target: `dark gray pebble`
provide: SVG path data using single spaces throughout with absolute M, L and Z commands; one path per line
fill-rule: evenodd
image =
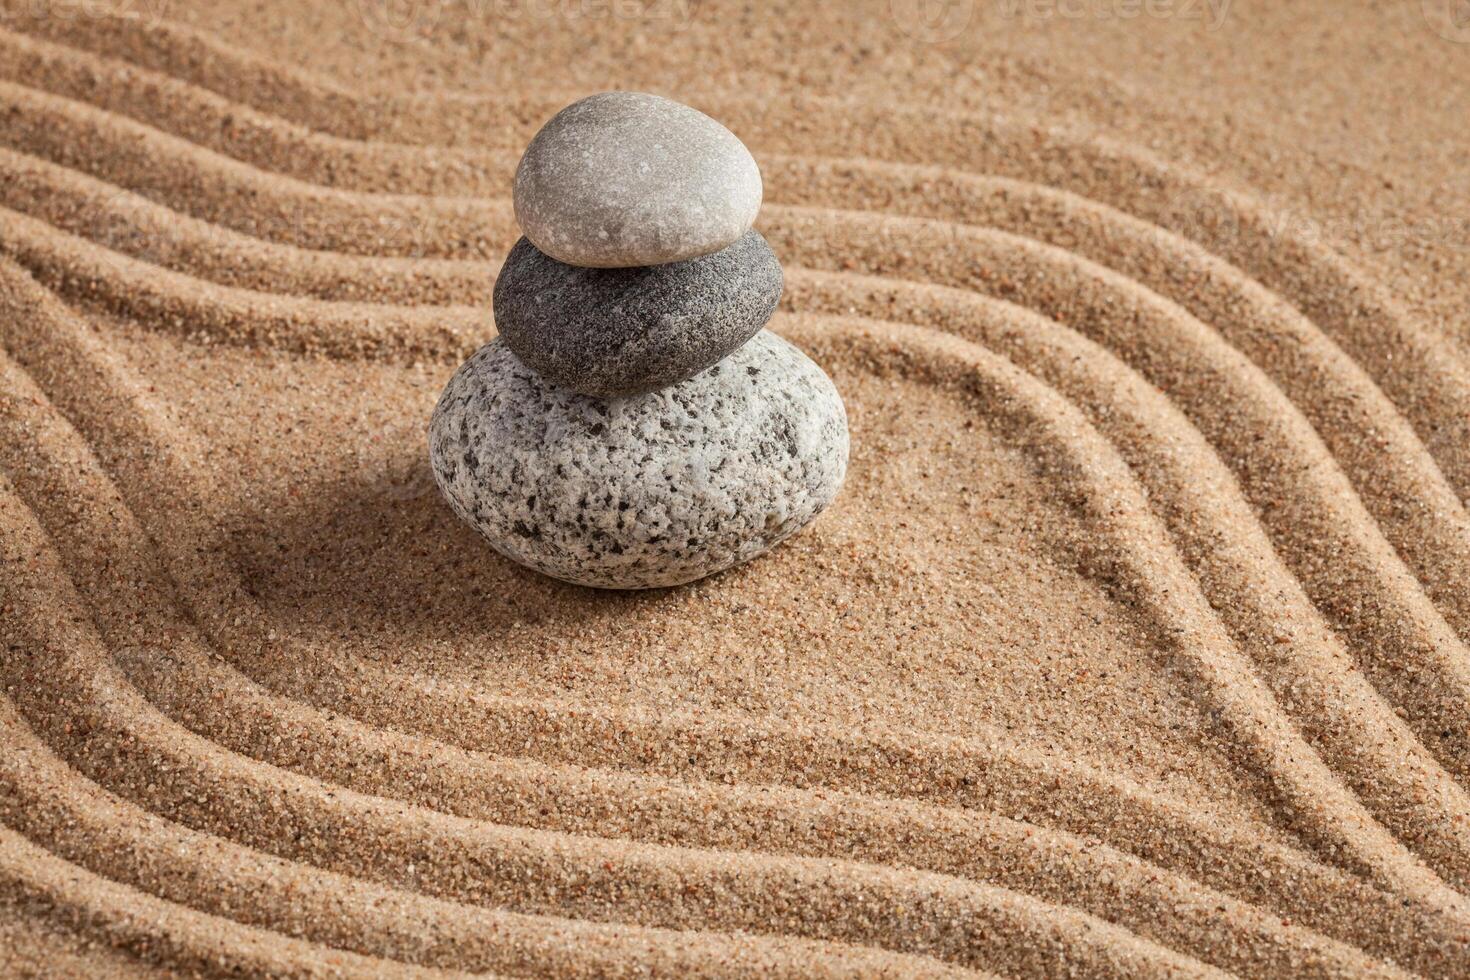
M 691 377 L 736 350 L 768 322 L 782 294 L 783 276 L 778 260 L 762 236 L 752 229 L 730 246 L 707 256 L 655 266 L 611 269 L 570 266 L 546 255 L 522 237 L 505 261 L 494 291 L 494 316 L 500 335 L 515 354 L 551 382 L 595 397 L 616 397 L 651 391 Z

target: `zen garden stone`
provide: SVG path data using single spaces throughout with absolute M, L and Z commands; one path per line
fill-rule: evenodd
M 570 265 L 605 268 L 656 265 L 704 255 L 732 244 L 753 225 L 763 196 L 760 172 L 750 153 L 734 134 L 703 113 L 668 99 L 640 93 L 609 92 L 582 99 L 559 112 L 533 139 L 516 170 L 513 198 L 516 217 L 524 235 L 544 253 Z
M 435 479 L 456 514 L 479 531 L 499 553 L 551 577 L 600 588 L 638 589 L 684 584 L 754 558 L 811 522 L 837 496 L 847 468 L 849 441 L 844 403 L 829 377 L 797 348 L 764 329 L 784 288 L 780 265 L 763 237 L 751 228 L 761 200 L 760 172 L 743 144 L 723 126 L 693 109 L 656 96 L 617 92 L 585 98 L 557 114 L 533 140 L 516 174 L 515 207 L 525 237 L 511 251 L 495 287 L 495 316 L 502 335 L 476 352 L 450 379 L 430 421 L 430 456 Z
M 485 346 L 460 368 L 443 395 L 432 421 L 431 458 L 435 476 L 456 513 L 479 530 L 500 553 L 550 576 L 609 589 L 679 585 L 753 558 L 807 524 L 834 499 L 845 473 L 848 451 L 845 409 L 829 377 L 795 346 L 765 331 L 723 362 L 672 387 L 626 399 L 596 399 L 551 385 L 498 341 Z
M 674 384 L 707 368 L 740 347 L 768 322 L 782 294 L 783 278 L 779 262 L 760 233 L 750 229 L 733 245 L 709 255 L 656 266 L 618 269 L 594 269 L 569 266 L 547 256 L 524 238 L 513 248 L 495 285 L 494 316 L 502 339 L 520 359 L 552 382 L 592 396 L 613 397 L 639 393 Z

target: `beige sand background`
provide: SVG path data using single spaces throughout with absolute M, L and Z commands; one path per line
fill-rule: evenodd
M 1392 4 L 974 0 L 769 5 L 672 0 L 475 0 L 351 3 L 3 0 L 0 24 L 0 852 L 0 971 L 8 975 L 826 974 L 1463 976 L 1470 972 L 1470 369 L 1465 311 L 1470 294 L 1470 24 L 1452 1 Z M 788 291 L 774 325 L 832 373 L 849 405 L 855 455 L 844 496 L 813 527 L 760 561 L 687 588 L 633 596 L 574 589 L 509 565 L 453 519 L 428 477 L 423 424 L 458 361 L 493 333 L 488 305 L 498 261 L 516 238 L 507 192 L 520 147 L 558 106 L 614 86 L 661 92 L 710 111 L 748 141 L 767 179 L 761 226 L 787 267 Z

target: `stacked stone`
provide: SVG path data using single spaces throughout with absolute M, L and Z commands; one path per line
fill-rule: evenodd
M 647 94 L 612 92 L 586 98 L 560 111 L 532 140 L 516 172 L 513 204 L 523 234 L 505 262 L 493 296 L 498 337 L 474 354 L 449 381 L 430 422 L 430 451 L 435 478 L 454 510 L 503 554 L 545 574 L 582 585 L 628 590 L 690 582 L 755 557 L 806 525 L 834 499 L 847 469 L 848 437 L 844 403 L 827 375 L 796 347 L 764 329 L 784 288 L 779 262 L 753 224 L 763 196 L 759 170 L 743 143 L 714 119 L 676 102 Z

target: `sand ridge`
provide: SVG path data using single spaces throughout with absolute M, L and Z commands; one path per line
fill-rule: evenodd
M 17 4 L 0 31 L 0 342 L 4 648 L 0 713 L 0 916 L 21 971 L 62 949 L 77 973 L 520 974 L 1458 975 L 1470 970 L 1469 603 L 1470 362 L 1339 251 L 1283 230 L 1261 199 L 1139 145 L 1024 117 L 812 96 L 708 92 L 695 102 L 746 138 L 763 166 L 769 198 L 759 223 L 789 272 L 774 326 L 832 372 L 852 409 L 854 456 L 848 500 L 771 557 L 687 590 L 618 598 L 548 582 L 494 557 L 458 528 L 423 476 L 421 421 L 448 372 L 488 335 L 495 262 L 517 235 L 506 196 L 517 147 L 564 98 L 544 91 L 386 97 L 294 71 L 178 23 L 99 15 L 63 22 Z

